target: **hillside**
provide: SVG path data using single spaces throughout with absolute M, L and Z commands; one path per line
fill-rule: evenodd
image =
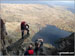
M 73 13 L 67 10 L 63 7 L 59 6 L 54 6 L 50 7 L 46 5 L 38 4 L 1 4 L 1 11 L 0 9 L 1 12 L 0 13 L 2 18 L 6 23 L 5 22 L 6 26 L 6 29 L 8 33 L 8 36 L 5 37 L 9 37 L 5 39 L 6 41 L 7 44 L 8 42 L 7 46 L 11 44 L 12 43 L 14 43 L 20 39 L 21 37 L 20 25 L 21 21 L 26 21 L 30 26 L 30 37 L 23 41 L 26 41 L 23 43 L 29 43 L 27 42 L 31 43 L 31 39 L 32 39 L 34 35 L 35 37 L 35 34 L 39 32 L 41 30 L 48 25 L 53 25 L 61 29 L 68 31 L 75 32 L 75 26 L 74 21 L 75 23 L 74 14 Z M 47 49 L 48 54 L 54 46 L 48 44 L 44 44 L 44 46 L 48 48 L 48 46 L 50 50 L 48 50 Z
M 54 25 L 59 28 L 65 30 L 75 32 L 75 26 L 74 21 L 75 23 L 74 14 L 73 13 L 67 10 L 63 7 L 58 6 L 54 6 L 50 7 L 46 5 L 38 4 L 1 4 L 1 13 L 0 13 L 2 18 L 6 21 L 6 28 L 9 36 L 14 39 L 15 38 L 17 37 L 17 39 L 21 36 L 20 31 L 21 33 L 20 28 L 20 22 L 24 20 L 25 21 L 30 25 L 30 32 L 32 33 L 31 36 L 32 38 L 35 34 L 36 33 L 40 31 L 38 30 L 40 30 L 48 24 L 50 25 Z

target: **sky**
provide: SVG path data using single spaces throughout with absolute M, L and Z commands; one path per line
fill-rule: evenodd
M 75 1 L 73 0 L 0 0 L 1 1 Z
M 14 3 L 22 2 L 20 3 L 29 2 L 37 2 L 41 1 L 39 2 L 48 1 L 53 1 L 58 2 L 58 1 L 66 3 L 70 3 L 75 1 L 73 0 L 0 0 L 2 4 L 3 2 L 6 3 L 4 2 L 9 3 L 11 2 Z

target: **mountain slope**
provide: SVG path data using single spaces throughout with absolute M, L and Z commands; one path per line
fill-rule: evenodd
M 50 7 L 46 5 L 38 4 L 1 4 L 1 11 L 0 9 L 1 13 L 0 13 L 2 18 L 6 21 L 6 28 L 8 33 L 10 37 L 14 39 L 14 38 L 18 37 L 17 38 L 21 36 L 20 25 L 21 21 L 23 21 L 23 20 L 27 22 L 30 26 L 30 30 L 31 36 L 32 38 L 35 34 L 36 33 L 40 31 L 38 30 L 41 30 L 44 26 L 45 28 L 47 24 L 52 25 L 54 25 L 59 28 L 62 29 L 69 31 L 75 32 L 75 26 L 74 21 L 75 23 L 74 14 L 73 13 L 65 9 L 64 8 L 64 7 L 57 6 L 53 6 L 52 8 L 52 6 Z
M 31 25 L 36 24 L 38 25 L 39 24 L 43 26 L 46 24 L 49 24 L 54 25 L 62 29 L 71 31 L 75 31 L 74 28 L 75 30 L 75 24 L 74 23 L 75 19 L 74 18 L 74 14 L 71 12 L 67 10 L 62 7 L 54 6 L 55 7 L 50 7 L 46 5 L 36 4 L 1 4 L 1 14 L 2 18 L 6 20 L 8 22 L 12 22 L 10 21 L 15 22 L 13 21 L 18 22 L 20 22 L 24 20 L 30 24 L 33 24 Z

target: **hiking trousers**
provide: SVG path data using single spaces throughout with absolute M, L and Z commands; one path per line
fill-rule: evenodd
M 24 31 L 26 30 L 28 35 L 29 33 L 29 29 L 25 28 L 27 29 L 22 30 L 22 39 L 24 35 Z

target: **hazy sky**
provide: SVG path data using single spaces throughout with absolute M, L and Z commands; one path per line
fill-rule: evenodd
M 1 1 L 75 1 L 73 0 L 0 0 Z
M 73 3 L 75 1 L 73 0 L 69 1 L 71 0 L 0 0 L 2 2 L 12 2 L 10 1 L 15 2 L 32 2 L 30 1 L 34 2 L 38 2 L 41 1 L 39 2 L 48 1 L 50 2 L 51 1 L 55 2 L 53 1 L 57 2 L 61 1 L 59 2 L 69 3 Z

